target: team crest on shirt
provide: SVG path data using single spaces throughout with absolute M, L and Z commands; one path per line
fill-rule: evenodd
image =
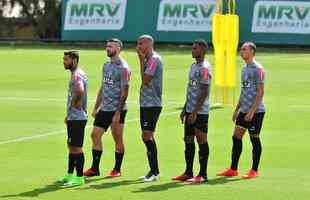
M 198 85 L 198 82 L 195 80 L 191 79 L 190 82 L 189 80 L 190 86 L 194 86 L 194 87 Z

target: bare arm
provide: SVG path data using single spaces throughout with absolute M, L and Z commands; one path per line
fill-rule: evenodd
M 79 81 L 80 82 L 77 82 L 75 87 L 74 89 L 75 95 L 72 101 L 72 106 L 77 109 L 81 109 L 82 105 L 81 106 L 81 101 L 84 94 L 84 88 L 83 83 Z
M 121 95 L 119 103 L 117 107 L 117 111 L 121 112 L 123 110 L 126 100 L 128 96 L 129 89 L 129 85 L 126 85 L 121 91 Z

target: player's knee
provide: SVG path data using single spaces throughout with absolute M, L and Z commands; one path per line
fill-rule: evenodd
M 70 149 L 70 153 L 74 154 L 78 154 L 83 152 L 81 147 L 71 146 L 68 148 Z
M 142 134 L 142 139 L 143 141 L 154 140 L 152 132 L 146 131 L 145 130 Z
M 185 136 L 184 138 L 184 142 L 187 143 L 194 143 L 194 136 L 190 135 L 192 136 Z

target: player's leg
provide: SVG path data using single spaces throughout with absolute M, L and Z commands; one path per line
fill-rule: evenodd
M 183 181 L 185 181 L 192 178 L 193 176 L 193 166 L 195 154 L 195 145 L 194 141 L 195 133 L 194 126 L 188 123 L 187 124 L 187 120 L 188 114 L 186 114 L 184 126 L 184 140 L 185 148 L 184 155 L 186 164 L 186 168 L 184 173 L 178 176 L 173 177 L 172 180 Z
M 200 170 L 198 175 L 187 181 L 195 183 L 200 183 L 204 182 L 208 180 L 207 175 L 207 169 L 209 154 L 209 148 L 207 135 L 208 133 L 208 115 L 198 115 L 195 124 L 194 122 L 196 140 L 199 146 L 199 156 Z
M 256 113 L 254 116 L 250 126 L 248 129 L 250 135 L 250 139 L 252 144 L 252 168 L 241 178 L 254 178 L 258 176 L 258 168 L 261 156 L 262 151 L 262 147 L 260 137 L 260 133 L 262 126 L 264 117 L 264 113 Z
M 161 107 L 152 107 L 150 108 L 141 108 L 140 111 L 140 120 L 142 132 L 142 139 L 145 145 L 147 150 L 147 154 L 150 170 L 150 171 L 147 175 L 143 177 L 144 181 L 154 181 L 159 179 L 159 171 L 157 153 L 157 147 L 155 139 L 154 134 L 156 127 L 157 122 L 161 111 Z
M 100 161 L 103 150 L 102 136 L 104 133 L 109 127 L 112 121 L 112 118 L 110 112 L 99 111 L 96 115 L 94 122 L 92 131 L 91 135 L 92 145 L 92 159 L 93 157 L 91 169 L 90 168 L 84 172 L 84 176 L 90 177 L 93 176 L 98 176 L 100 175 L 99 164 L 100 166 Z
M 78 186 L 84 184 L 85 182 L 83 175 L 83 171 L 85 159 L 84 157 L 83 148 L 84 136 L 85 128 L 87 121 L 85 120 L 74 120 L 76 121 L 72 121 L 71 130 L 69 130 L 73 132 L 71 140 L 69 144 L 69 151 L 73 158 L 73 160 L 75 164 L 76 174 L 77 172 L 76 177 L 71 178 L 65 185 L 70 186 Z
M 109 174 L 110 177 L 119 177 L 121 174 L 121 167 L 124 155 L 125 149 L 124 145 L 123 136 L 124 124 L 126 115 L 126 111 L 124 111 L 121 113 L 120 122 L 111 125 L 112 133 L 113 138 L 115 143 L 115 165 L 113 169 Z
M 236 124 L 234 130 L 234 132 L 232 138 L 233 143 L 231 157 L 231 165 L 229 169 L 226 169 L 216 175 L 220 176 L 227 176 L 229 177 L 238 175 L 238 165 L 239 161 L 242 151 L 242 139 L 245 133 L 248 126 L 248 123 L 244 120 L 245 114 L 246 113 L 239 113 L 237 118 L 236 120 Z

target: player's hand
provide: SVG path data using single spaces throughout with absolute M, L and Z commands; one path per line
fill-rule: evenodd
M 188 123 L 190 124 L 194 124 L 196 120 L 197 116 L 197 113 L 194 112 L 192 113 L 188 116 Z
M 180 114 L 180 119 L 182 124 L 184 124 L 185 120 L 185 116 L 186 116 L 184 111 L 183 110 Z
M 67 118 L 67 117 L 65 117 L 64 122 L 66 125 L 68 121 Z
M 94 119 L 96 115 L 97 114 L 97 110 L 95 109 L 94 109 L 91 114 Z
M 254 116 L 254 112 L 251 111 L 246 114 L 244 119 L 246 119 L 244 120 L 249 122 L 250 120 L 251 122 Z
M 116 111 L 112 119 L 112 123 L 115 124 L 121 123 L 120 122 L 120 111 Z
M 140 60 L 144 60 L 146 56 L 146 54 L 142 52 L 142 51 L 137 48 L 136 49 L 136 50 Z
M 233 123 L 234 121 L 235 123 L 238 116 L 239 112 L 237 111 L 236 110 L 233 114 L 232 119 Z

